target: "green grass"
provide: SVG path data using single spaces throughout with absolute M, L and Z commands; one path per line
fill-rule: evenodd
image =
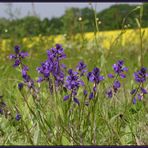
M 77 105 L 68 101 L 64 102 L 63 98 L 66 92 L 62 91 L 58 91 L 52 96 L 49 92 L 46 82 L 40 85 L 36 84 L 36 86 L 40 89 L 39 100 L 37 100 L 31 96 L 31 94 L 27 88 L 23 88 L 21 92 L 17 89 L 18 82 L 22 82 L 21 73 L 19 70 L 12 67 L 12 62 L 7 57 L 11 52 L 13 48 L 8 52 L 3 54 L 6 60 L 0 59 L 0 95 L 3 95 L 3 100 L 6 104 L 7 119 L 5 115 L 0 115 L 0 141 L 1 145 L 76 145 L 148 145 L 148 105 L 147 94 L 142 101 L 138 101 L 136 105 L 132 105 L 132 97 L 129 90 L 138 85 L 134 82 L 133 73 L 140 68 L 140 61 L 138 60 L 140 53 L 140 49 L 135 45 L 119 48 L 119 46 L 114 46 L 111 53 L 108 57 L 102 54 L 100 47 L 93 45 L 88 47 L 88 44 L 81 46 L 77 42 L 73 43 L 68 42 L 63 45 L 67 56 L 68 57 L 62 61 L 67 65 L 68 68 L 75 68 L 79 60 L 83 60 L 87 65 L 88 71 L 90 71 L 95 67 L 101 67 L 101 74 L 104 75 L 106 80 L 99 85 L 97 97 L 91 101 L 89 106 L 85 106 L 84 103 L 85 98 L 82 93 L 82 89 L 79 90 L 78 95 L 80 102 L 80 106 Z M 115 96 L 111 99 L 106 98 L 105 92 L 112 82 L 113 81 L 108 79 L 106 74 L 113 72 L 112 66 L 116 61 L 121 59 L 124 60 L 126 66 L 130 69 L 127 73 L 127 79 L 121 80 L 122 84 L 116 98 Z M 36 69 L 46 58 L 46 51 L 43 47 L 39 47 L 44 50 L 38 50 L 34 52 L 28 51 L 32 55 L 25 59 L 24 63 L 29 66 L 29 73 L 33 79 L 37 79 L 38 75 Z M 147 58 L 148 60 L 148 52 L 147 45 L 144 43 L 144 63 L 145 67 L 148 67 Z M 15 121 L 16 109 L 18 109 L 22 117 L 20 121 Z M 90 83 L 85 87 L 89 90 L 92 86 Z M 68 108 L 70 103 L 72 112 L 70 113 Z M 69 48 L 67 44 L 72 45 Z M 83 80 L 88 84 L 87 83 L 86 79 Z M 146 82 L 145 86 L 148 86 Z M 27 105 L 28 102 L 29 108 Z

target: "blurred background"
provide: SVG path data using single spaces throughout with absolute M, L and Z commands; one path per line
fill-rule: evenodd
M 86 32 L 93 32 L 95 28 L 94 10 L 96 12 L 96 16 L 99 27 L 99 31 L 117 30 L 122 28 L 122 22 L 124 17 L 133 9 L 138 5 L 144 5 L 144 12 L 142 20 L 142 27 L 148 27 L 148 4 L 136 3 L 0 3 L 0 38 L 9 38 L 14 37 L 19 38 L 31 36 L 37 36 L 41 34 L 45 36 L 61 34 L 74 35 L 77 33 Z M 139 11 L 135 11 L 127 18 L 127 24 L 128 28 L 133 28 L 137 27 L 134 18 L 139 17 Z

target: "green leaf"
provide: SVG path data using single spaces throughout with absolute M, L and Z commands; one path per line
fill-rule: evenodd
M 62 136 L 62 144 L 65 145 L 71 145 L 71 144 L 68 139 L 64 136 Z
M 33 141 L 35 145 L 38 143 L 39 136 L 40 132 L 40 129 L 37 123 L 37 128 L 34 133 Z
M 135 20 L 139 28 L 141 27 L 141 25 L 138 19 L 136 17 Z
M 132 140 L 132 133 L 129 127 L 130 126 L 126 126 L 126 128 L 124 128 L 123 135 L 122 133 L 121 140 L 123 145 L 130 144 Z
M 142 18 L 143 14 L 143 5 L 141 5 L 140 8 L 140 18 Z

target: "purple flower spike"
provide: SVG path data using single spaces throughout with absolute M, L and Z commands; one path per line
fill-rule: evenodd
M 66 77 L 66 85 L 65 83 L 66 88 L 70 89 L 68 90 L 76 89 L 76 91 L 79 87 L 84 85 L 84 82 L 83 81 L 79 79 L 78 73 L 73 71 L 71 68 L 68 72 L 69 74 L 70 75 Z
M 139 83 L 142 83 L 146 81 L 146 68 L 142 67 L 140 70 L 134 73 L 135 81 Z
M 119 74 L 121 78 L 125 78 L 127 76 L 122 72 L 126 71 L 127 73 L 128 69 L 127 67 L 123 67 L 124 65 L 124 61 L 123 60 L 119 60 L 116 64 L 113 64 L 113 68 L 115 73 Z
M 12 66 L 16 67 L 20 65 L 23 58 L 29 55 L 27 54 L 29 53 L 23 52 L 21 51 L 20 53 L 20 48 L 17 44 L 14 48 L 15 54 L 10 54 L 9 57 L 12 61 L 13 58 L 15 61 L 14 65 Z

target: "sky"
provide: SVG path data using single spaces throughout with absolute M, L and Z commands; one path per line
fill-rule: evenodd
M 89 3 L 71 3 L 73 2 L 67 3 L 47 3 L 43 2 L 45 3 L 34 3 L 34 5 L 35 11 L 40 18 L 43 19 L 46 17 L 50 19 L 50 18 L 54 17 L 58 17 L 63 15 L 65 10 L 68 8 L 73 7 L 82 8 L 86 7 L 90 7 Z M 12 8 L 11 6 L 13 12 L 17 12 L 14 14 L 17 14 L 17 17 L 23 17 L 27 15 L 32 13 L 32 3 L 26 3 L 22 2 L 20 3 L 11 3 Z M 0 17 L 4 17 L 9 18 L 7 11 L 10 5 L 9 4 L 5 2 L 6 3 L 0 3 Z M 115 3 L 92 3 L 94 7 L 96 4 L 96 8 L 97 12 L 98 12 L 111 6 L 112 5 L 117 4 Z M 132 5 L 137 4 L 141 4 L 139 3 L 127 3 Z

